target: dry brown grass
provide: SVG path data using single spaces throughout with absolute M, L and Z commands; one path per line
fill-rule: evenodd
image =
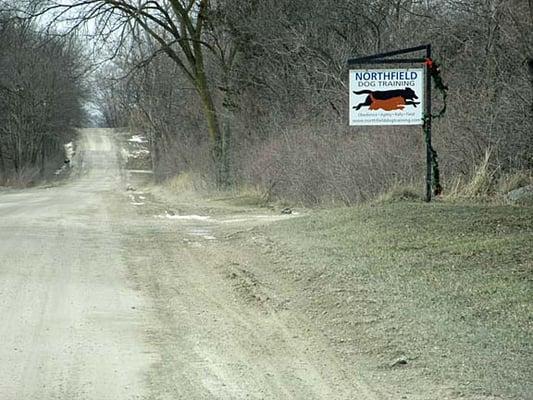
M 396 387 L 402 394 L 436 385 L 447 390 L 446 394 L 428 390 L 424 399 L 462 398 L 481 399 L 524 399 L 530 396 L 531 334 L 530 330 L 532 262 L 531 243 L 533 236 L 533 208 L 471 204 L 393 202 L 388 204 L 320 211 L 308 216 L 272 225 L 264 230 L 270 264 L 250 263 L 250 269 L 266 279 L 275 273 L 282 274 L 286 284 L 274 287 L 289 287 L 285 293 L 293 307 L 301 307 L 320 327 L 346 358 L 366 366 L 373 372 L 370 379 L 377 385 Z M 394 361 L 403 357 L 407 362 L 406 366 L 392 367 Z

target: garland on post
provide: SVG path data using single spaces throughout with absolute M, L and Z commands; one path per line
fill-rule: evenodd
M 440 118 L 445 114 L 447 106 L 447 96 L 448 86 L 444 84 L 441 74 L 440 65 L 438 64 L 430 58 L 426 58 L 424 63 L 427 67 L 430 75 L 434 83 L 435 88 L 441 93 L 443 105 L 439 112 L 430 116 L 433 118 Z M 423 128 L 425 135 L 426 143 L 430 150 L 432 159 L 434 182 L 434 195 L 437 196 L 442 194 L 443 189 L 440 183 L 440 173 L 437 153 L 433 147 L 429 142 L 429 116 L 425 115 Z

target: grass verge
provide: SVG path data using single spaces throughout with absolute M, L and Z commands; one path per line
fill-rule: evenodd
M 255 273 L 267 280 L 275 276 L 284 276 L 276 284 L 294 306 L 302 309 L 316 322 L 346 358 L 366 362 L 376 382 L 399 387 L 420 386 L 423 380 L 447 389 L 450 397 L 525 399 L 533 392 L 530 370 L 533 360 L 531 326 L 532 321 L 533 239 L 533 208 L 489 205 L 394 202 L 346 209 L 326 210 L 271 225 L 253 233 L 257 252 L 261 252 L 268 261 L 252 263 Z M 263 241 L 257 241 L 258 235 L 263 235 Z

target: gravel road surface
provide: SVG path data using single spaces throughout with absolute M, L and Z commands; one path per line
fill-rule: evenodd
M 23 190 L 3 190 L 0 196 L 0 400 L 95 399 L 374 399 L 372 392 L 337 358 L 320 335 L 296 314 L 284 310 L 282 302 L 275 298 L 274 288 L 264 288 L 235 263 L 227 260 L 239 260 L 239 243 L 223 241 L 231 232 L 244 231 L 254 224 L 268 223 L 269 216 L 237 215 L 221 216 L 168 214 L 163 205 L 145 194 L 126 190 L 128 174 L 120 168 L 114 133 L 110 130 L 89 129 L 82 131 L 70 178 L 61 185 Z

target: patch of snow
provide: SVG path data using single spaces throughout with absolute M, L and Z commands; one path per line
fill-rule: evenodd
M 147 143 L 148 141 L 144 136 L 138 135 L 134 135 L 129 139 L 128 140 L 129 142 L 140 143 Z
M 134 205 L 135 206 L 140 206 L 146 204 L 143 202 L 131 202 L 130 204 Z
M 67 159 L 71 160 L 74 154 L 74 147 L 73 142 L 68 142 L 70 143 L 64 144 L 64 148 L 66 160 Z
M 150 151 L 145 149 L 141 149 L 139 150 L 135 150 L 130 153 L 129 152 L 129 157 L 132 158 L 137 158 L 144 157 L 150 154 Z
M 205 221 L 209 221 L 211 218 L 209 216 L 191 215 L 174 215 L 167 213 L 164 215 L 160 215 L 156 217 L 162 218 L 166 218 L 176 220 L 188 220 Z

